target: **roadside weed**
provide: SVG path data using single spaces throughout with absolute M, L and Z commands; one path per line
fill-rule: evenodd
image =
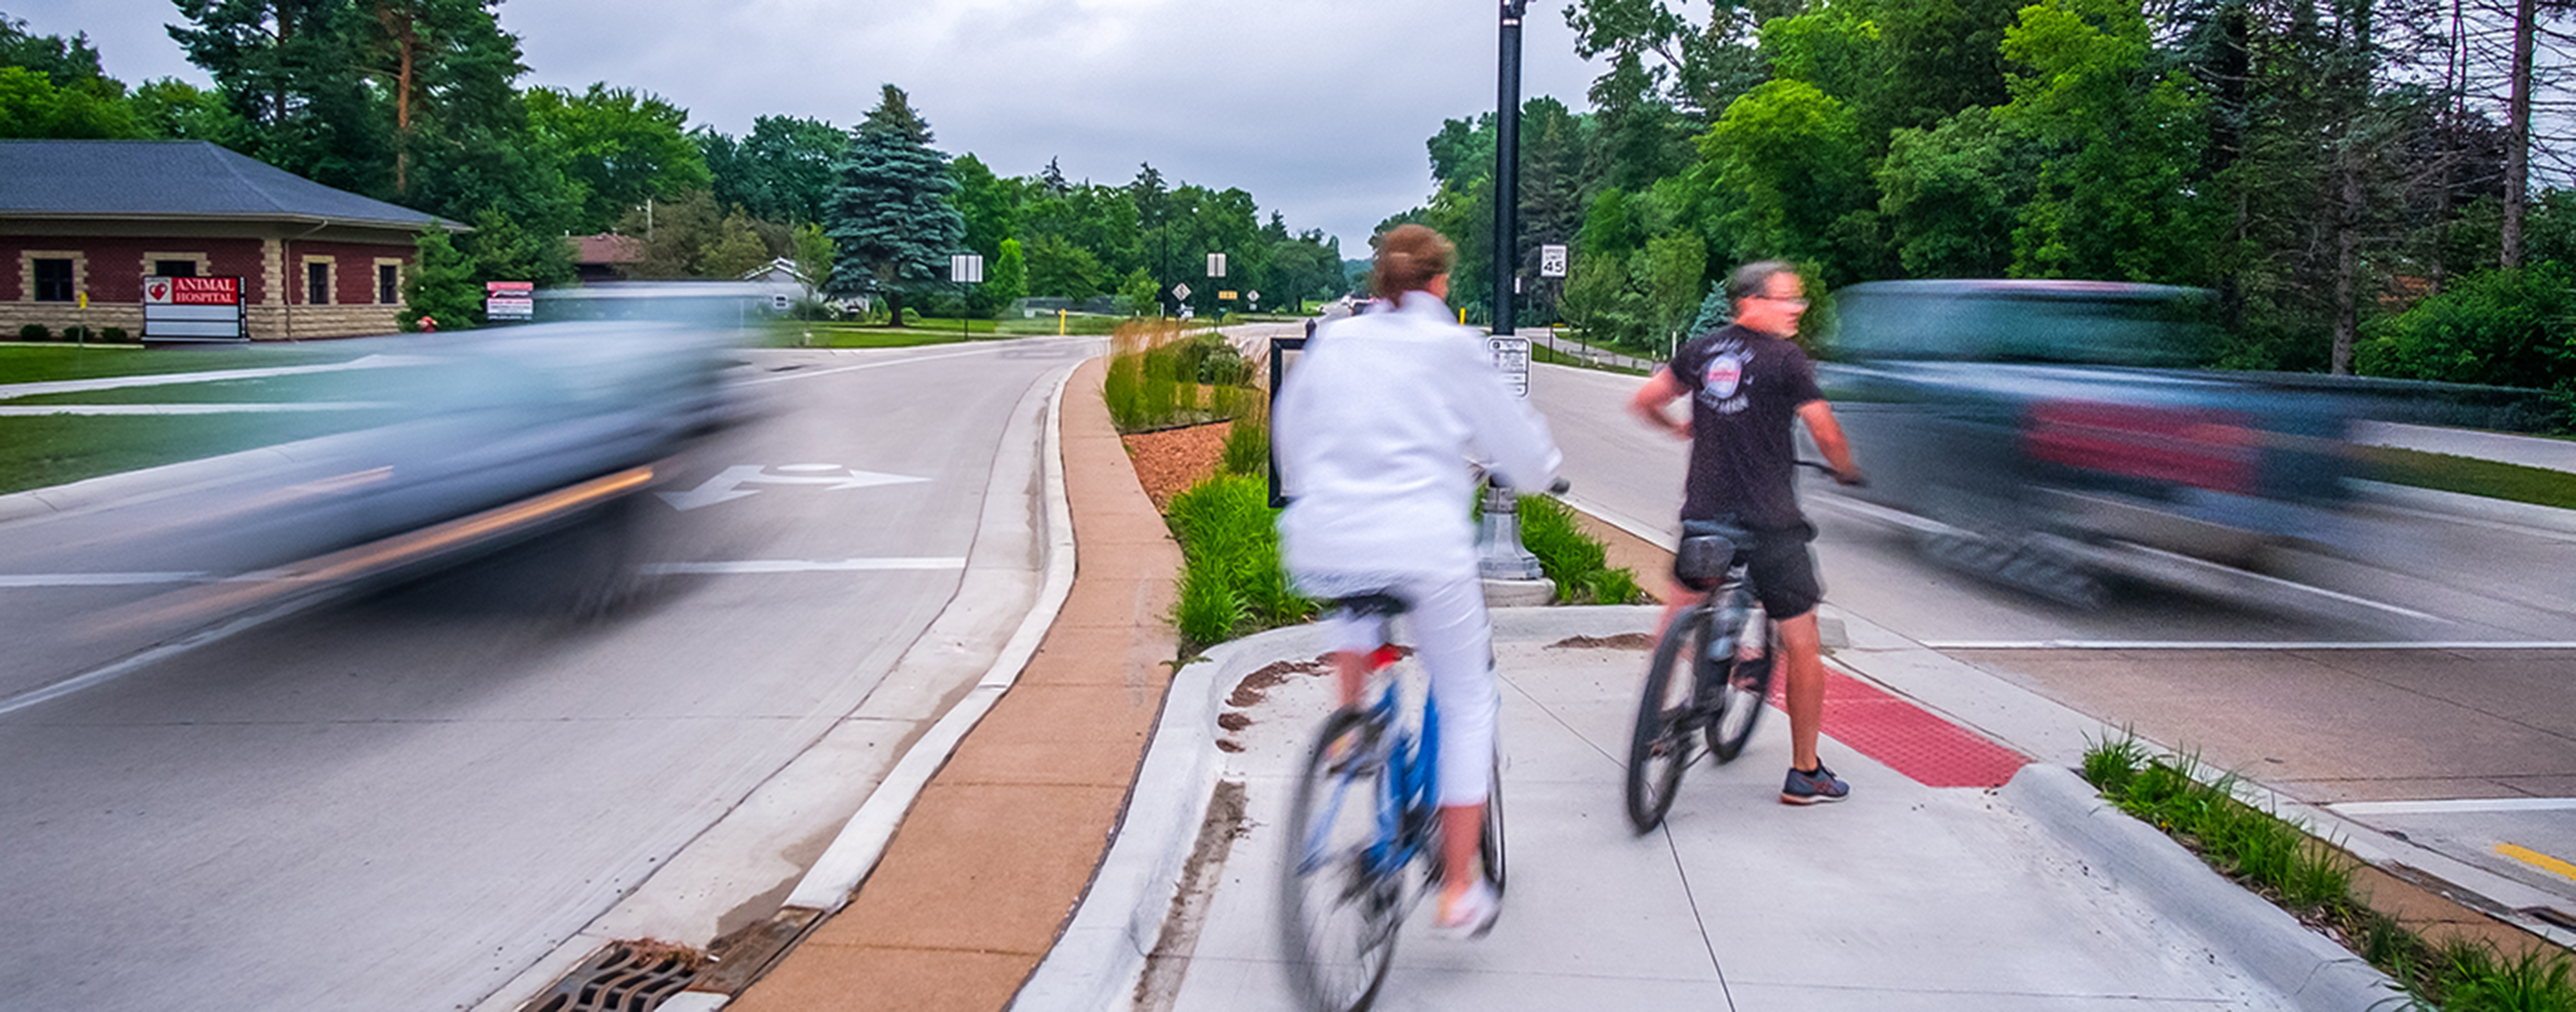
M 2359 861 L 2302 825 L 2247 804 L 2236 795 L 2240 780 L 2234 773 L 2212 773 L 2194 753 L 2155 755 L 2126 727 L 2117 740 L 2091 742 L 2083 756 L 2079 772 L 2114 806 L 2169 833 L 2217 870 L 2275 901 L 2308 924 L 2325 926 L 2342 943 L 2389 976 L 2404 990 L 2380 1007 L 2461 1012 L 2576 1012 L 2576 986 L 2567 952 L 2539 947 L 2508 956 L 2493 941 L 2454 939 L 2437 946 L 2352 894 Z

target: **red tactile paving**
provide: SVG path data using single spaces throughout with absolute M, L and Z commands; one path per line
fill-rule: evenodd
M 2029 760 L 2026 756 L 1958 726 L 1876 686 L 1828 668 L 1821 731 L 1832 739 L 1930 787 L 1994 787 L 2003 785 Z M 1772 705 L 1781 706 L 1785 680 L 1773 680 Z

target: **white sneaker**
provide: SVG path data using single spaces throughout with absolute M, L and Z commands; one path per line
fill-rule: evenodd
M 1480 877 L 1453 901 L 1444 889 L 1432 930 L 1433 936 L 1455 940 L 1469 940 L 1478 939 L 1489 933 L 1500 915 L 1500 898 L 1489 883 Z

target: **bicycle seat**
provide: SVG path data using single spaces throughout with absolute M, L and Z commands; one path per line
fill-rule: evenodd
M 1755 538 L 1751 531 L 1729 520 L 1686 521 L 1674 564 L 1675 576 L 1688 588 L 1695 591 L 1706 591 L 1718 585 L 1754 546 Z
M 1379 592 L 1337 598 L 1330 602 L 1333 608 L 1347 611 L 1358 616 L 1385 616 L 1390 617 L 1404 614 L 1410 609 L 1405 601 L 1391 594 Z

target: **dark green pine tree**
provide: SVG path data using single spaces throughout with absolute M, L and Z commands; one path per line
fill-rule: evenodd
M 839 186 L 826 213 L 827 233 L 836 246 L 837 258 L 827 290 L 842 296 L 874 291 L 885 299 L 890 312 L 889 325 L 900 325 L 904 287 L 943 278 L 949 256 L 962 250 L 965 230 L 962 215 L 949 199 L 958 184 L 948 170 L 946 157 L 928 146 L 933 138 L 928 124 L 912 108 L 904 91 L 887 83 L 880 103 L 854 131 L 848 154 L 839 169 Z
M 360 26 L 368 14 L 351 0 L 173 0 L 180 13 L 193 27 L 171 26 L 168 30 L 193 63 L 207 71 L 248 128 L 250 155 L 323 184 L 366 194 L 389 195 L 394 167 L 392 129 L 361 71 Z

